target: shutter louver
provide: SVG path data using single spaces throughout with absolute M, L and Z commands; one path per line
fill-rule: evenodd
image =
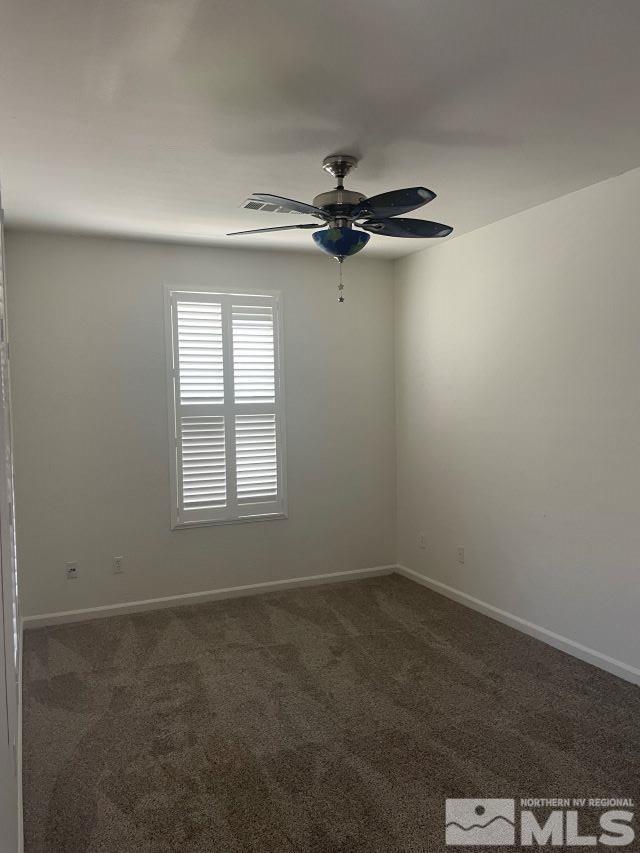
M 233 305 L 232 310 L 233 351 L 235 403 L 275 403 L 275 396 L 274 326 L 273 317 L 273 310 L 271 306 Z
M 208 403 L 223 403 L 224 397 L 222 323 L 222 307 L 220 303 L 177 302 L 178 339 L 180 378 L 180 405 Z
M 186 416 L 181 418 L 182 499 L 184 509 L 193 509 L 214 506 L 224 506 L 226 502 L 226 461 L 224 417 L 206 416 L 191 417 Z
M 170 291 L 167 307 L 167 332 L 169 342 L 170 424 L 172 432 L 172 523 L 173 527 L 282 517 L 286 512 L 283 448 L 284 444 L 280 368 L 280 309 L 277 295 Z
M 236 428 L 236 462 L 238 503 L 256 503 L 276 500 L 278 493 L 278 470 L 275 414 L 270 414 L 258 415 L 237 415 L 235 420 Z

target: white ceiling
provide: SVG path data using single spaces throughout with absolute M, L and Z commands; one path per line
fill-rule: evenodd
M 363 159 L 347 185 L 368 194 L 422 183 L 440 196 L 417 215 L 451 224 L 460 234 L 640 164 L 640 2 L 636 0 L 257 0 L 2 0 L 0 7 L 0 164 L 7 223 L 238 246 L 311 248 L 308 231 L 226 239 L 225 231 L 302 221 L 293 217 L 244 211 L 238 205 L 251 191 L 270 192 L 307 201 L 332 185 L 319 164 L 328 152 L 359 153 Z M 435 242 L 376 237 L 365 251 L 395 257 Z

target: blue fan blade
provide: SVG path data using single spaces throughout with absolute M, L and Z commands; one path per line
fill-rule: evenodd
M 387 192 L 364 200 L 357 205 L 351 213 L 353 218 L 372 217 L 379 219 L 399 215 L 409 212 L 433 200 L 437 196 L 434 192 L 423 187 L 414 187 Z
M 309 204 L 271 194 L 259 193 L 253 193 L 248 201 L 256 200 L 265 204 L 274 207 L 266 212 L 289 213 L 301 213 L 327 218 L 325 212 L 321 209 Z
M 279 231 L 298 229 L 307 229 L 311 228 L 316 229 L 323 227 L 318 223 L 310 223 L 306 224 L 303 224 L 271 227 L 259 229 L 254 229 L 243 231 L 226 233 L 228 234 L 225 236 L 232 236 Z
M 410 238 L 426 238 L 445 237 L 452 233 L 453 228 L 443 224 L 430 221 L 408 218 L 392 219 L 371 219 L 361 223 L 359 227 L 372 233 L 386 236 Z

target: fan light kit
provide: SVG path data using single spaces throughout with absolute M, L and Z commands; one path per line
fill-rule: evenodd
M 361 251 L 369 241 L 371 233 L 385 236 L 408 238 L 431 238 L 449 236 L 453 228 L 440 223 L 412 218 L 395 218 L 425 205 L 436 197 L 435 193 L 423 187 L 415 187 L 387 192 L 368 198 L 361 193 L 343 188 L 344 180 L 351 170 L 357 166 L 357 158 L 349 155 L 335 154 L 324 158 L 323 169 L 338 181 L 334 190 L 316 195 L 311 205 L 271 194 L 254 193 L 243 204 L 243 208 L 268 212 L 304 214 L 323 220 L 323 227 L 315 222 L 233 232 L 229 236 L 263 233 L 299 229 L 315 229 L 312 237 L 318 247 L 339 262 L 338 302 L 344 302 L 342 276 L 342 265 L 345 259 Z

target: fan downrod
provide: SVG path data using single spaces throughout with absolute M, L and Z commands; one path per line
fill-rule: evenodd
M 336 179 L 338 183 L 337 188 L 342 188 L 344 179 L 352 169 L 356 167 L 359 159 L 351 155 L 341 154 L 333 154 L 323 159 L 322 168 Z

